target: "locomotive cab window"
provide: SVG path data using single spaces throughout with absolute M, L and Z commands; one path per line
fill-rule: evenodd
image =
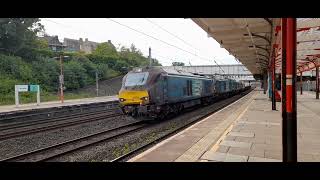
M 149 74 L 148 72 L 142 72 L 140 73 L 136 73 L 128 74 L 128 76 L 126 78 L 124 85 L 127 87 L 134 86 L 138 86 L 145 85 L 148 78 Z

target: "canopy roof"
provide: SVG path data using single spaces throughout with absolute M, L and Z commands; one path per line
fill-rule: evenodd
M 275 53 L 276 59 L 277 71 L 281 70 L 281 18 L 193 18 L 192 20 L 205 31 L 207 32 L 209 37 L 213 37 L 217 42 L 244 65 L 245 65 L 252 74 L 262 74 L 270 65 L 272 53 Z M 297 18 L 297 68 L 298 72 L 303 71 L 307 71 L 315 67 L 320 57 L 320 19 L 316 18 Z

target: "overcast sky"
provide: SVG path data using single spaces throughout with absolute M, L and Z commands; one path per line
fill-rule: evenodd
M 105 42 L 109 40 L 117 47 L 122 46 L 130 47 L 132 43 L 146 56 L 148 56 L 148 48 L 151 47 L 152 51 L 152 57 L 158 59 L 162 65 L 170 65 L 174 61 L 184 62 L 188 66 L 190 61 L 192 65 L 215 65 L 214 60 L 219 64 L 238 64 L 234 57 L 227 52 L 224 48 L 220 48 L 220 44 L 212 38 L 208 38 L 207 33 L 190 19 L 166 18 L 109 18 L 41 18 L 41 22 L 44 26 L 46 31 L 49 35 L 58 35 L 60 40 L 62 41 L 64 37 L 75 39 L 84 38 L 82 39 L 88 38 L 89 41 L 101 42 Z M 143 35 L 129 28 L 130 27 L 143 33 L 148 34 Z M 147 36 L 148 35 L 158 39 L 156 40 Z M 125 27 L 117 23 L 118 22 L 128 27 Z M 167 45 L 169 44 L 174 46 Z

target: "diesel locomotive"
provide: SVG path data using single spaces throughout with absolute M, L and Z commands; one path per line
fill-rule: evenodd
M 125 114 L 136 118 L 155 119 L 162 119 L 171 113 L 177 114 L 186 108 L 202 104 L 208 104 L 220 98 L 226 98 L 248 89 L 241 83 L 231 79 L 219 78 L 212 78 L 185 72 L 178 71 L 161 67 L 145 67 L 143 68 L 137 68 L 129 72 L 123 77 L 122 86 L 118 95 L 121 107 L 121 108 Z

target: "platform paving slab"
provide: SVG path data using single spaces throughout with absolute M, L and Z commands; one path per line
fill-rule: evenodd
M 281 162 L 281 160 L 275 159 L 262 158 L 258 157 L 249 157 L 248 162 Z
M 250 143 L 245 142 L 231 141 L 222 141 L 222 143 L 220 143 L 220 145 L 233 147 L 237 147 L 241 148 L 250 149 L 252 145 L 251 141 Z
M 234 136 L 243 137 L 250 137 L 248 138 L 253 137 L 254 137 L 254 133 L 247 133 L 235 132 L 231 132 L 227 134 L 230 136 Z
M 282 161 L 282 133 L 281 124 L 282 120 L 281 115 L 281 111 L 271 111 L 271 102 L 267 100 L 263 101 L 261 100 L 264 95 L 261 92 L 251 104 L 247 111 L 243 116 L 242 120 L 238 121 L 227 137 L 220 142 L 219 146 L 233 145 L 227 151 L 226 148 L 220 150 L 224 153 L 232 155 L 240 155 L 249 157 L 249 162 L 275 162 Z M 298 138 L 298 161 L 309 161 L 311 162 L 320 161 L 320 101 L 317 101 L 314 96 L 306 93 L 305 95 L 298 95 L 297 105 L 298 107 L 298 130 L 297 134 Z M 250 149 L 239 146 L 240 147 L 235 147 L 234 143 L 230 143 L 231 140 L 247 143 L 253 143 Z M 254 134 L 254 138 L 242 137 L 237 133 L 250 133 Z M 277 102 L 277 109 L 281 109 L 281 104 Z M 237 137 L 234 139 L 230 138 L 231 134 Z M 207 151 L 206 153 L 212 154 L 212 152 Z M 252 152 L 257 152 L 254 154 L 250 152 Z
M 248 156 L 235 155 L 226 153 L 213 152 L 207 151 L 201 158 L 201 159 L 213 161 L 222 162 L 247 162 L 248 158 Z
M 185 130 L 166 140 L 158 144 L 146 151 L 129 160 L 129 162 L 152 162 L 163 161 L 170 162 L 174 161 L 179 162 L 195 162 L 199 160 L 201 156 L 212 144 L 216 143 L 224 132 L 237 118 L 249 104 L 249 102 L 253 100 L 253 98 L 257 93 L 253 91 L 236 102 L 235 102 L 201 121 L 196 123 Z M 170 154 L 166 155 L 170 150 Z M 178 145 L 179 147 L 172 148 Z M 177 140 L 180 142 L 174 141 L 172 140 Z M 198 136 L 194 136 L 195 133 Z
M 175 157 L 172 156 L 172 152 L 167 154 L 163 153 L 161 160 L 166 159 L 166 156 L 171 157 L 170 161 L 216 162 L 282 162 L 282 129 L 281 102 L 276 102 L 277 111 L 271 111 L 271 102 L 267 96 L 269 95 L 260 91 L 256 91 L 254 96 L 247 98 L 245 102 L 241 103 L 237 107 L 233 106 L 223 109 L 212 118 L 211 121 L 215 120 L 215 124 L 209 121 L 201 123 L 204 133 L 198 136 L 198 140 L 193 141 L 183 148 L 179 148 L 180 152 L 176 152 Z M 315 99 L 315 94 L 304 93 L 303 95 L 297 94 L 298 126 L 297 132 L 298 148 L 298 162 L 320 162 L 320 101 Z M 145 160 L 150 161 L 155 161 L 157 156 L 156 152 L 151 158 L 151 152 Z M 197 131 L 197 129 L 193 130 L 188 130 L 185 134 L 185 137 L 193 137 L 186 134 Z M 171 141 L 179 144 L 184 137 L 178 141 Z M 172 148 L 167 148 L 171 151 L 179 151 Z M 192 139 L 182 141 L 184 144 Z M 165 152 L 165 149 L 162 149 L 158 152 Z
M 213 128 L 209 134 L 208 134 L 198 142 L 189 149 L 182 155 L 179 158 L 174 161 L 179 162 L 190 162 L 195 161 L 200 158 L 203 153 L 208 149 L 209 149 L 211 145 L 215 144 L 226 130 L 237 120 L 242 117 L 242 114 L 247 107 L 248 107 L 252 100 L 256 95 L 255 95 L 243 105 L 231 114 L 222 122 L 215 128 Z M 238 146 L 245 146 L 245 144 L 239 143 L 234 141 L 230 141 L 235 143 L 232 144 L 238 144 Z M 230 145 L 225 145 L 228 146 Z

